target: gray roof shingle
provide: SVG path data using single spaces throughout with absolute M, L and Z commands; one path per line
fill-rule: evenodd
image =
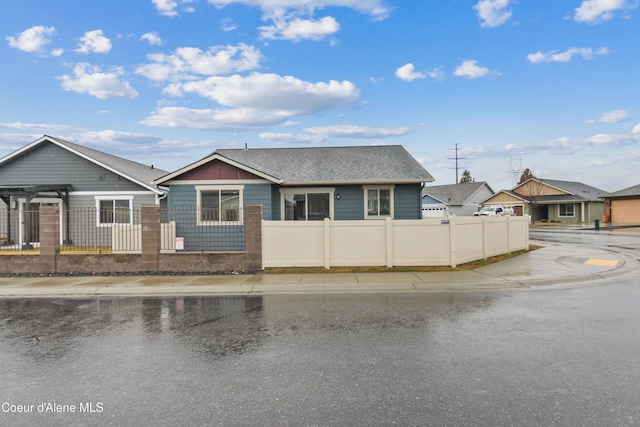
M 284 183 L 353 182 L 430 182 L 434 179 L 401 145 L 381 146 L 312 147 L 298 148 L 265 148 L 242 150 L 244 149 L 219 149 L 213 153 L 280 180 Z
M 640 195 L 640 185 L 634 185 L 636 186 L 629 187 L 615 192 L 609 193 L 604 195 L 604 197 L 610 198 L 627 197 L 639 197 Z
M 429 195 L 452 206 L 461 206 L 484 185 L 489 185 L 485 182 L 476 182 L 472 183 L 465 183 L 434 186 L 427 186 L 422 190 L 423 195 Z M 493 191 L 490 186 L 489 189 L 492 193 Z

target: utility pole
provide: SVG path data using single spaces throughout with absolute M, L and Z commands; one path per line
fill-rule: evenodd
M 512 177 L 514 185 L 518 185 L 517 184 L 522 172 L 522 160 L 521 156 L 515 163 L 513 158 L 511 156 L 510 159 L 510 169 L 508 172 Z
M 459 184 L 459 169 L 462 167 L 458 165 L 459 160 L 463 160 L 466 158 L 462 158 L 458 156 L 459 148 L 457 142 L 454 149 L 451 150 L 455 151 L 455 157 L 451 158 L 448 159 L 451 160 L 455 160 L 456 179 L 455 184 Z

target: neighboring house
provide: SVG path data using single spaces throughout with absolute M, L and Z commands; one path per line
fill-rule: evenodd
M 604 195 L 605 205 L 605 215 L 604 222 L 610 222 L 619 225 L 640 225 L 640 185 L 636 185 L 628 188 Z
M 170 210 L 179 207 L 193 207 L 198 211 L 195 227 L 227 225 L 237 227 L 243 227 L 242 207 L 246 205 L 262 205 L 264 220 L 310 221 L 328 218 L 336 220 L 394 219 L 421 219 L 421 183 L 434 181 L 432 177 L 402 146 L 352 146 L 345 147 L 268 148 L 252 149 L 219 149 L 207 157 L 156 180 L 154 184 L 170 187 L 168 202 Z M 177 236 L 181 235 L 181 224 L 177 222 Z M 185 238 L 185 246 L 191 239 Z
M 493 205 L 497 204 L 513 208 L 516 215 L 528 214 L 532 216 L 532 221 L 575 222 L 588 222 L 601 218 L 604 212 L 604 202 L 602 198 L 607 192 L 578 182 L 531 178 L 510 190 L 503 190 L 483 201 L 483 205 Z
M 495 193 L 486 182 L 475 182 L 473 183 L 464 183 L 448 185 L 430 186 L 425 186 L 422 191 L 422 205 L 424 217 L 435 216 L 441 216 L 449 214 L 460 216 L 469 216 L 480 209 L 481 203 Z
M 0 159 L 0 199 L 5 205 L 0 204 L 0 234 L 6 236 L 5 243 L 20 243 L 26 246 L 38 241 L 38 210 L 40 206 L 56 205 L 60 207 L 60 243 L 82 244 L 83 233 L 98 231 L 110 240 L 110 226 L 114 223 L 133 223 L 132 210 L 143 205 L 162 204 L 168 190 L 156 186 L 152 181 L 168 173 L 150 166 L 141 164 L 46 135 L 39 139 Z M 82 208 L 93 209 L 93 217 L 90 223 L 83 223 L 82 230 L 69 215 L 70 210 L 77 211 Z

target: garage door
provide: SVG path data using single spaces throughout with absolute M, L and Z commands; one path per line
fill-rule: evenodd
M 640 225 L 640 199 L 633 199 L 629 200 L 611 200 L 611 221 L 615 224 L 636 224 Z

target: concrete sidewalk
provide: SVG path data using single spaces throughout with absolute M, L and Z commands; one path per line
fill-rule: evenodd
M 639 264 L 634 258 L 612 252 L 588 248 L 536 242 L 531 242 L 545 247 L 510 259 L 468 271 L 435 272 L 287 274 L 230 275 L 218 276 L 106 276 L 52 277 L 22 277 L 0 278 L 0 298 L 23 297 L 63 297 L 68 298 L 118 296 L 186 296 L 259 295 L 301 293 L 409 292 L 465 291 L 523 289 L 547 285 L 587 283 L 618 275 L 630 274 Z

